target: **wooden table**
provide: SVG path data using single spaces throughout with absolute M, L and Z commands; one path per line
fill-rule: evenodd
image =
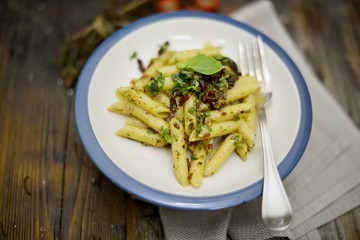
M 99 172 L 85 152 L 76 130 L 73 105 L 73 90 L 66 88 L 60 73 L 59 54 L 65 39 L 91 23 L 96 16 L 102 12 L 110 1 L 82 0 L 7 0 L 0 2 L 0 212 L 0 239 L 163 239 L 164 235 L 157 207 L 135 199 L 117 187 Z M 275 7 L 284 24 L 313 69 L 325 86 L 338 101 L 356 124 L 360 126 L 360 1 L 345 0 L 288 1 L 284 0 L 273 0 Z M 319 228 L 322 239 L 360 239 L 360 207 L 358 207 Z M 251 1 L 228 0 L 221 2 L 219 11 L 225 14 Z M 126 1 L 118 1 L 117 5 L 125 5 Z

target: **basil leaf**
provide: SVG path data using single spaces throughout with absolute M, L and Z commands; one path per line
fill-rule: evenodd
M 185 62 L 182 62 L 177 64 L 177 68 L 182 69 L 186 68 L 187 66 Z
M 206 75 L 211 75 L 216 73 L 220 71 L 222 67 L 222 63 L 213 58 L 207 56 L 203 54 L 201 54 L 194 57 L 183 63 L 180 63 L 176 66 L 181 69 L 187 68 L 199 73 Z

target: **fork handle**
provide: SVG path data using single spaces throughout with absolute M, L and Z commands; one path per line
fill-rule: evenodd
M 262 218 L 265 224 L 272 230 L 277 231 L 281 231 L 286 230 L 289 226 L 292 220 L 292 209 L 278 172 L 273 153 L 269 134 L 267 121 L 266 116 L 265 108 L 263 104 L 259 108 L 258 116 L 263 146 L 264 174 L 263 192 L 262 201 Z

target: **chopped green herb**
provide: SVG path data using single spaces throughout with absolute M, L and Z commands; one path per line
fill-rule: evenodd
M 202 129 L 200 125 L 201 124 L 197 124 L 196 128 L 195 129 L 198 134 L 200 133 Z
M 186 93 L 187 92 L 191 90 L 193 90 L 195 92 L 200 92 L 200 90 L 198 86 L 194 85 L 190 86 L 189 85 L 186 89 Z
M 137 57 L 137 53 L 135 50 L 131 56 L 130 55 L 130 60 L 132 60 L 136 58 Z
M 240 115 L 241 114 L 237 113 L 235 114 L 234 115 L 234 121 L 238 121 L 240 119 Z
M 235 143 L 233 143 L 235 147 L 237 147 L 239 143 L 240 139 L 238 135 L 237 135 L 233 138 L 234 142 Z
M 163 125 L 161 128 L 161 134 L 160 136 L 163 141 L 170 144 L 172 143 L 172 139 L 171 138 L 169 129 L 164 127 Z
M 199 100 L 201 100 L 203 96 L 204 96 L 206 92 L 204 91 L 200 93 L 198 97 Z
M 195 93 L 200 92 L 199 83 L 199 75 L 198 75 L 191 71 L 186 70 L 182 70 L 178 72 L 173 74 L 172 73 L 172 78 L 176 83 L 174 87 L 173 87 L 171 91 L 172 93 L 176 91 L 176 90 L 180 90 L 180 91 L 183 96 L 187 93 L 189 92 L 191 93 Z
M 223 66 L 226 66 L 230 68 L 235 74 L 239 74 L 238 70 L 237 65 L 234 61 L 227 57 L 223 56 L 215 56 L 214 58 L 222 63 Z
M 201 114 L 200 113 L 199 118 L 197 122 L 196 127 L 195 129 L 197 133 L 200 133 L 202 129 L 203 125 L 204 116 L 205 115 Z
M 179 73 L 175 73 L 171 75 L 173 80 L 176 82 L 177 82 L 175 86 L 173 87 L 172 92 L 173 92 L 177 89 L 181 89 L 182 87 L 186 85 L 185 81 L 181 78 Z
M 210 117 L 211 115 L 209 111 L 206 111 L 205 114 L 206 117 Z
M 210 133 L 212 130 L 209 126 L 205 125 L 203 125 L 204 129 L 205 127 Z
M 150 129 L 146 132 L 150 134 L 155 134 L 156 133 L 153 129 Z
M 199 159 L 195 156 L 197 155 L 192 154 L 191 156 L 191 160 L 197 160 Z
M 190 113 L 194 113 L 196 110 L 196 106 L 194 106 L 187 111 Z
M 240 144 L 239 147 L 244 150 L 246 150 L 244 144 Z M 234 142 L 234 144 L 235 144 L 235 143 Z
M 155 78 L 151 76 L 150 78 L 150 82 L 146 87 L 147 90 L 150 91 L 151 95 L 154 96 L 159 92 L 162 90 L 165 81 L 163 76 L 161 72 L 159 74 L 158 72 L 157 78 Z

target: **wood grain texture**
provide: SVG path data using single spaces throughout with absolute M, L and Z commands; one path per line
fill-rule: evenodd
M 360 81 L 359 68 L 360 64 L 359 45 L 360 39 L 359 22 L 354 22 L 349 13 L 352 11 L 359 11 L 354 9 L 354 2 L 350 1 L 339 1 L 335 0 L 327 1 L 318 0 L 316 1 L 294 1 L 290 4 L 283 1 L 273 1 L 283 22 L 287 28 L 299 48 L 306 58 L 310 66 L 322 81 L 325 86 L 338 101 L 345 111 L 353 120 L 358 127 L 360 127 Z
M 359 2 L 350 0 L 346 1 L 340 1 L 334 0 L 326 1 L 322 0 L 310 1 L 286 1 L 282 0 L 273 2 L 280 18 L 308 62 L 309 65 L 325 86 L 336 99 L 344 110 L 352 119 L 360 129 L 360 77 L 359 73 L 360 67 L 360 23 L 359 19 L 360 13 Z M 319 228 L 319 233 L 323 239 L 360 239 L 359 222 L 360 217 L 359 213 L 360 207 L 358 207 L 353 210 L 345 214 L 325 225 Z
M 130 2 L 128 1 L 33 0 L 6 0 L 0 2 L 0 239 L 165 239 L 157 207 L 134 198 L 119 188 L 105 177 L 96 167 L 85 152 L 77 133 L 74 117 L 73 100 L 73 92 L 64 88 L 63 81 L 60 76 L 59 53 L 65 39 L 88 25 L 109 4 L 115 2 L 118 7 Z M 358 1 L 325 0 L 305 1 L 273 0 L 274 5 L 285 26 L 314 71 L 360 129 L 360 5 Z M 360 207 L 358 207 L 319 228 L 322 239 L 360 239 Z M 220 11 L 225 14 L 252 1 L 227 0 L 221 2 Z

